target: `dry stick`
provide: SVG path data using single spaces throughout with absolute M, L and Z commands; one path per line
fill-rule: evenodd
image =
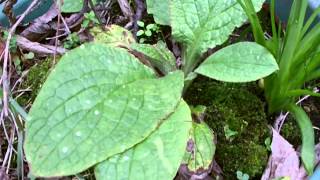
M 8 100 L 9 86 L 8 71 L 7 73 L 9 54 L 9 47 L 11 39 L 15 31 L 18 26 L 26 16 L 26 15 L 30 13 L 33 8 L 39 1 L 40 0 L 34 0 L 29 6 L 26 11 L 22 14 L 13 26 L 11 27 L 9 32 L 8 35 L 4 52 L 3 71 L 2 77 L 3 79 L 2 86 L 3 84 L 3 106 L 4 116 L 7 117 L 8 115 Z
M 124 27 L 128 29 L 129 28 L 133 25 L 134 20 L 133 19 L 134 14 L 133 13 L 129 3 L 127 0 L 117 0 L 119 5 L 122 12 L 125 17 L 129 18 L 130 22 Z
M 143 13 L 145 10 L 145 6 L 142 0 L 135 0 L 136 8 L 136 12 L 134 16 L 133 29 L 133 33 L 135 36 L 137 32 L 139 27 L 138 26 L 137 21 L 141 20 L 143 15 Z
M 56 2 L 55 5 L 56 6 L 58 13 L 58 21 L 56 31 L 55 46 L 55 48 L 53 56 L 53 62 L 52 66 L 53 68 L 54 64 L 56 64 L 56 56 L 57 52 L 56 54 L 57 51 L 59 31 L 61 29 L 59 28 L 61 21 L 61 13 L 60 8 L 61 0 L 60 1 L 59 6 Z

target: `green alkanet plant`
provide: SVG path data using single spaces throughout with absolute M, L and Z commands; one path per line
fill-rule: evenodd
M 96 179 L 173 179 L 181 163 L 187 164 L 192 171 L 208 168 L 214 155 L 213 133 L 207 125 L 202 122 L 192 121 L 191 112 L 188 106 L 182 99 L 182 93 L 197 74 L 201 74 L 218 80 L 230 82 L 243 82 L 254 81 L 269 75 L 278 69 L 278 65 L 270 52 L 262 46 L 252 42 L 242 42 L 224 48 L 210 56 L 198 66 L 203 53 L 227 40 L 234 28 L 241 25 L 247 18 L 241 7 L 236 0 L 223 1 L 219 0 L 188 0 L 156 1 L 147 0 L 148 11 L 153 14 L 158 24 L 166 23 L 172 27 L 173 38 L 182 45 L 182 64 L 176 63 L 175 56 L 171 53 L 163 42 L 152 45 L 135 43 L 130 32 L 116 26 L 109 27 L 108 36 L 98 33 L 94 42 L 83 45 L 65 54 L 61 59 L 44 84 L 29 113 L 26 125 L 25 153 L 33 174 L 41 177 L 64 176 L 79 173 L 89 168 L 94 167 Z M 167 8 L 165 12 L 160 9 L 156 12 L 152 6 L 158 3 Z M 254 0 L 255 10 L 259 10 L 264 0 Z M 170 20 L 157 16 L 156 13 L 166 13 Z M 186 149 L 187 144 L 191 146 Z
M 255 2 L 251 0 L 237 0 L 241 5 L 248 16 L 251 23 L 256 42 L 265 47 L 271 52 L 276 59 L 279 66 L 279 71 L 264 79 L 265 93 L 270 113 L 285 110 L 291 112 L 297 121 L 302 135 L 302 144 L 301 157 L 305 167 L 309 174 L 313 173 L 315 155 L 314 152 L 314 132 L 312 124 L 308 116 L 302 107 L 295 104 L 299 96 L 305 95 L 320 96 L 320 94 L 313 92 L 313 89 L 307 89 L 303 88 L 305 84 L 320 77 L 320 23 L 315 23 L 314 26 L 311 26 L 320 12 L 320 7 L 316 9 L 309 19 L 306 18 L 306 13 L 308 6 L 308 0 L 294 0 L 292 5 L 290 14 L 286 29 L 284 34 L 282 33 L 281 24 L 277 30 L 275 19 L 275 0 L 271 0 L 271 5 L 272 39 L 264 39 L 264 33 L 260 24 L 259 19 L 255 12 L 253 7 Z

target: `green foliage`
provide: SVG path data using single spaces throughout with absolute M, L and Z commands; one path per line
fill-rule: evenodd
M 49 76 L 41 91 L 37 97 L 29 113 L 28 121 L 26 125 L 27 133 L 25 144 L 26 159 L 32 164 L 32 174 L 39 176 L 59 176 L 75 174 L 126 150 L 143 141 L 149 137 L 176 107 L 180 99 L 183 83 L 183 73 L 177 71 L 161 79 L 157 79 L 152 71 L 140 63 L 126 51 L 96 43 L 84 45 L 74 50 L 63 57 Z
M 87 28 L 91 25 L 95 25 L 99 24 L 99 22 L 93 11 L 91 11 L 89 12 L 84 14 L 84 18 L 85 17 L 81 25 L 82 28 Z
M 29 103 L 30 100 L 32 103 L 38 94 L 50 71 L 50 69 L 52 65 L 52 61 L 51 57 L 46 59 L 39 62 L 35 65 L 30 68 L 28 74 L 22 84 L 21 89 L 31 89 L 31 91 L 25 93 L 16 100 L 22 105 L 25 106 Z
M 61 7 L 61 11 L 65 13 L 73 13 L 80 12 L 82 10 L 84 2 L 84 0 L 63 0 L 63 3 Z M 92 0 L 93 4 L 97 4 L 97 3 L 102 0 Z
M 147 6 L 148 7 L 147 10 L 149 14 L 153 14 L 154 15 L 154 19 L 157 24 L 166 25 L 170 25 L 170 21 L 169 8 L 169 0 L 161 0 L 163 1 L 155 0 L 146 0 Z
M 194 70 L 200 62 L 203 53 L 209 49 L 221 44 L 226 40 L 235 27 L 240 26 L 246 19 L 245 14 L 235 0 L 226 3 L 219 0 L 199 1 L 189 0 L 185 1 L 173 0 L 167 11 L 170 9 L 170 22 L 175 40 L 181 43 L 182 49 L 182 65 L 178 67 L 174 56 L 168 49 L 165 44 L 160 42 L 156 45 L 135 44 L 129 31 L 112 25 L 105 33 L 100 29 L 96 29 L 91 32 L 100 34 L 95 36 L 95 42 L 85 44 L 66 53 L 48 77 L 36 99 L 29 113 L 26 129 L 25 153 L 33 174 L 42 177 L 62 176 L 80 173 L 90 167 L 95 167 L 96 178 L 116 177 L 134 179 L 147 179 L 154 178 L 165 179 L 174 177 L 182 160 L 190 131 L 190 138 L 194 143 L 194 155 L 190 155 L 188 163 L 190 169 L 195 171 L 202 168 L 208 168 L 214 155 L 213 132 L 204 124 L 194 124 L 191 130 L 191 114 L 189 108 L 181 99 L 183 89 L 189 85 L 184 81 L 185 77 L 191 81 L 195 76 Z M 242 71 L 238 74 L 239 65 L 225 67 L 224 71 L 231 73 L 220 79 L 218 75 L 209 74 L 211 78 L 236 82 L 251 81 L 265 77 L 277 69 L 275 61 L 263 47 L 253 43 L 240 43 L 229 48 L 250 49 L 250 53 L 233 53 L 228 49 L 221 49 L 222 58 L 217 58 L 219 52 L 211 56 L 202 64 L 197 72 L 205 74 L 202 70 L 208 66 L 207 72 L 211 67 L 207 63 L 215 62 L 223 63 L 227 57 L 241 63 Z M 236 130 L 241 136 L 252 123 L 243 119 L 240 123 L 236 121 L 228 122 L 230 129 Z M 93 11 L 85 15 L 85 21 L 82 27 L 88 27 L 90 22 L 97 23 Z M 260 152 L 261 158 L 266 147 L 262 147 L 250 141 L 245 144 Z M 255 156 L 246 163 L 261 167 Z M 256 11 L 260 9 L 263 0 L 255 0 Z M 144 30 L 155 31 L 156 25 L 147 25 Z M 250 174 L 254 174 L 258 171 L 254 167 Z M 259 58 L 261 63 L 253 65 Z M 157 167 L 148 169 L 143 167 Z M 259 69 L 259 74 L 254 69 Z M 148 31 L 145 35 L 151 35 Z
M 159 33 L 160 29 L 158 25 L 153 23 L 149 24 L 145 26 L 145 23 L 141 21 L 138 21 L 137 23 L 140 28 L 140 29 L 137 33 L 136 35 L 141 38 L 139 40 L 140 43 L 144 43 L 146 41 L 146 37 L 150 37 L 154 35 L 155 34 Z
M 154 132 L 148 139 L 123 153 L 112 157 L 96 166 L 95 173 L 97 179 L 114 179 L 115 176 L 118 179 L 130 179 L 134 180 L 149 179 L 173 179 L 175 176 L 180 164 L 186 146 L 186 142 L 188 138 L 192 120 L 190 115 L 190 111 L 187 104 L 182 100 L 175 113 L 172 114 L 161 126 L 158 131 Z M 179 124 L 179 127 L 175 127 Z
M 241 42 L 226 47 L 217 52 L 212 55 L 194 71 L 198 73 L 221 81 L 230 82 L 243 82 L 254 81 L 269 75 L 275 71 L 278 70 L 278 66 L 271 53 L 269 53 L 267 49 L 255 43 L 249 42 Z M 250 70 L 250 72 L 247 71 Z
M 63 48 L 70 49 L 74 48 L 80 45 L 81 43 L 80 39 L 78 34 L 74 32 L 74 33 L 69 34 L 67 38 L 64 42 L 63 46 L 65 47 Z
M 249 175 L 245 173 L 242 172 L 242 171 L 238 171 L 236 172 L 237 178 L 239 180 L 249 180 Z
M 158 42 L 158 43 L 154 45 L 144 44 L 133 43 L 131 46 L 132 49 L 145 55 L 148 59 L 152 65 L 154 67 L 159 69 L 163 74 L 167 74 L 168 73 L 176 70 L 176 62 L 175 57 L 172 52 L 170 52 L 165 43 L 161 41 Z
M 305 95 L 318 96 L 320 95 L 314 92 L 310 89 L 302 89 L 307 82 L 320 77 L 319 69 L 320 67 L 320 54 L 319 50 L 320 46 L 320 23 L 316 23 L 314 27 L 310 26 L 314 21 L 320 10 L 320 7 L 316 10 L 312 16 L 305 22 L 306 16 L 306 11 L 308 7 L 308 0 L 294 0 L 292 5 L 288 23 L 284 34 L 282 31 L 281 26 L 276 30 L 275 15 L 275 0 L 271 0 L 271 16 L 272 38 L 266 40 L 260 24 L 258 16 L 254 12 L 251 0 L 238 0 L 248 15 L 252 26 L 256 42 L 266 47 L 273 55 L 276 59 L 279 65 L 279 72 L 266 78 L 264 82 L 265 90 L 265 95 L 267 100 L 270 114 L 281 110 L 288 110 L 294 115 L 301 130 L 302 136 L 302 159 L 305 167 L 309 174 L 312 173 L 314 165 L 314 135 L 312 126 L 310 120 L 303 110 L 295 104 L 299 96 Z
M 269 136 L 268 124 L 266 116 L 264 112 L 264 104 L 254 95 L 246 90 L 256 91 L 255 85 L 247 85 L 218 83 L 207 78 L 202 77 L 196 79 L 187 92 L 185 98 L 189 104 L 201 104 L 207 106 L 207 110 L 204 120 L 214 131 L 218 141 L 216 148 L 216 155 L 215 159 L 222 168 L 225 179 L 235 179 L 235 172 L 238 170 L 245 172 L 252 177 L 259 177 L 266 165 L 268 157 L 268 151 L 264 144 L 264 140 Z M 225 135 L 225 126 L 227 125 L 231 131 L 236 131 L 238 134 L 228 139 Z
M 17 50 L 17 38 L 14 34 L 11 39 L 9 44 L 9 48 L 10 52 L 15 53 Z M 8 31 L 4 31 L 3 34 L 3 38 L 6 40 L 8 37 L 9 33 Z
M 205 170 L 209 170 L 215 152 L 214 137 L 213 132 L 208 126 L 208 125 L 203 122 L 199 122 L 201 123 L 193 123 L 192 127 L 193 127 L 190 133 L 190 137 L 187 148 L 186 153 L 182 162 L 182 164 L 186 164 L 188 165 L 188 169 L 193 172 L 197 172 Z

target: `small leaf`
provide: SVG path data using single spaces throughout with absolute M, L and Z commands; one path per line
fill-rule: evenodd
M 26 124 L 25 153 L 33 174 L 41 177 L 64 176 L 79 173 L 96 164 L 103 161 L 112 156 L 121 153 L 147 138 L 157 128 L 159 124 L 173 112 L 180 101 L 183 87 L 183 73 L 178 71 L 157 80 L 155 74 L 125 50 L 96 43 L 91 43 L 80 46 L 63 56 L 44 84 L 29 113 Z
M 150 30 L 154 29 L 156 25 L 154 24 L 148 24 L 146 28 L 146 29 Z
M 152 36 L 152 32 L 150 30 L 146 30 L 145 33 L 145 35 L 149 37 Z
M 145 26 L 144 22 L 140 21 L 137 21 L 137 25 L 140 27 L 144 27 Z
M 139 36 L 141 36 L 145 33 L 144 30 L 139 30 L 136 35 Z
M 184 154 L 192 122 L 190 111 L 187 104 L 183 101 L 182 101 L 174 113 L 166 120 L 162 124 L 159 129 L 149 136 L 146 140 L 123 153 L 112 157 L 105 161 L 99 164 L 95 168 L 95 175 L 97 179 L 126 179 L 135 180 L 168 179 L 173 179 L 180 165 L 180 163 Z
M 260 79 L 269 75 L 275 71 L 278 70 L 278 66 L 272 54 L 268 50 L 261 46 L 256 43 L 250 42 L 241 42 L 226 47 L 220 50 L 207 58 L 195 71 L 200 74 L 217 80 L 228 82 L 247 82 L 254 81 Z
M 29 60 L 34 58 L 35 56 L 33 52 L 29 52 L 28 54 L 24 54 L 24 56 L 26 59 L 30 59 Z

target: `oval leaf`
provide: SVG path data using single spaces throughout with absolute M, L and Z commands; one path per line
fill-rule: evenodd
M 101 44 L 92 43 L 80 47 L 70 52 L 64 56 L 48 78 L 31 108 L 26 126 L 26 134 L 25 149 L 26 157 L 31 166 L 32 173 L 37 176 L 62 176 L 78 173 L 114 155 L 122 152 L 142 141 L 152 133 L 165 118 L 173 112 L 180 100 L 183 83 L 183 73 L 178 71 L 160 79 L 155 79 L 154 73 L 126 51 L 119 48 L 114 48 Z
M 196 70 L 196 72 L 202 75 L 218 80 L 228 82 L 247 82 L 254 81 L 260 79 L 269 75 L 275 71 L 278 70 L 278 66 L 272 54 L 268 50 L 254 42 L 241 42 L 229 46 L 220 50 L 207 58 Z
M 113 180 L 122 179 L 139 180 L 162 179 L 173 179 L 179 167 L 186 148 L 187 141 L 192 122 L 191 113 L 187 104 L 183 100 L 174 113 L 166 120 L 163 123 L 158 130 L 148 137 L 146 140 L 125 152 L 114 156 L 107 160 L 101 163 L 95 167 L 95 175 L 97 179 L 115 179 Z
M 214 140 L 214 136 L 213 132 L 209 127 L 208 125 L 202 122 L 203 123 L 197 124 L 199 123 L 193 123 L 192 128 L 191 135 L 191 139 L 189 140 L 188 147 L 187 151 L 185 155 L 183 164 L 188 164 L 188 166 L 189 170 L 193 172 L 197 172 L 209 169 L 213 159 L 216 147 L 215 148 Z

